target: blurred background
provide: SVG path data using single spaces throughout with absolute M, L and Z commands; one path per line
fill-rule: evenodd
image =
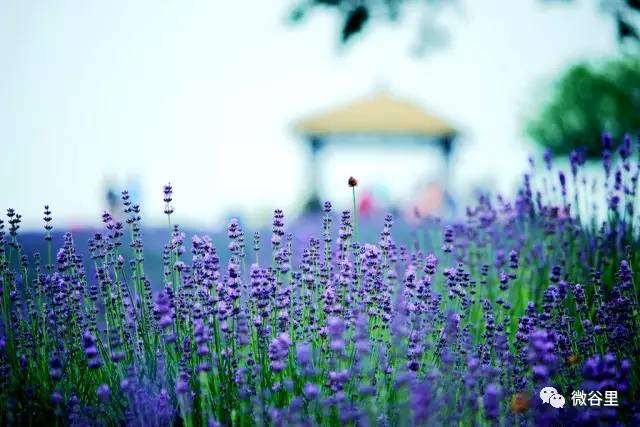
M 640 129 L 640 79 L 637 30 L 639 1 L 361 0 L 143 1 L 62 1 L 0 0 L 0 209 L 14 208 L 23 215 L 23 229 L 41 228 L 43 204 L 50 204 L 57 229 L 97 227 L 102 211 L 116 209 L 120 192 L 126 188 L 141 207 L 146 226 L 164 226 L 162 186 L 169 181 L 174 186 L 175 221 L 192 228 L 219 229 L 234 215 L 250 226 L 267 225 L 273 208 L 283 208 L 291 218 L 317 206 L 317 200 L 332 200 L 338 208 L 350 206 L 351 193 L 345 182 L 351 174 L 359 179 L 358 200 L 363 213 L 392 208 L 409 216 L 417 209 L 423 214 L 455 214 L 481 190 L 513 193 L 530 156 L 550 147 L 559 157 L 584 144 L 586 157 L 599 155 L 599 132 L 607 130 L 616 136 Z

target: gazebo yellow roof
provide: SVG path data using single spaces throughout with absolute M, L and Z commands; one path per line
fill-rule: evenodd
M 315 116 L 310 117 L 295 124 L 295 130 L 301 133 L 322 135 L 331 134 L 399 134 L 433 136 L 449 135 L 455 133 L 455 129 L 443 120 L 410 101 L 394 97 L 385 93 L 379 93 L 324 112 Z

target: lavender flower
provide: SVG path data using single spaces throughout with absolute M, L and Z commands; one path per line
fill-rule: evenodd
M 96 346 L 96 339 L 89 331 L 85 331 L 83 337 L 83 341 L 84 351 L 86 356 L 88 360 L 88 364 L 89 368 L 96 369 L 102 366 L 102 362 L 99 355 L 98 349 Z
M 109 386 L 106 384 L 101 384 L 97 389 L 97 395 L 100 401 L 105 402 L 109 400 L 111 394 Z
M 284 370 L 286 364 L 286 360 L 288 353 L 289 348 L 291 345 L 291 341 L 286 333 L 281 333 L 278 337 L 273 340 L 269 346 L 268 354 L 270 362 L 270 368 L 275 372 L 280 372 Z

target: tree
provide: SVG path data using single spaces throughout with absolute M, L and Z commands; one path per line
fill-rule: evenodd
M 552 96 L 542 108 L 537 117 L 531 120 L 527 127 L 527 132 L 532 139 L 549 148 L 556 154 L 567 154 L 573 149 L 584 147 L 589 158 L 599 156 L 602 151 L 599 137 L 602 132 L 609 132 L 615 137 L 620 137 L 626 132 L 637 132 L 640 128 L 640 59 L 629 57 L 607 62 L 596 66 L 585 63 L 577 64 L 564 73 L 556 84 Z
M 363 30 L 377 20 L 396 21 L 408 5 L 422 3 L 431 14 L 436 14 L 442 5 L 454 4 L 457 0 L 296 0 L 299 2 L 292 12 L 290 17 L 292 22 L 299 22 L 305 19 L 311 11 L 322 7 L 335 10 L 340 16 L 342 21 L 340 38 L 342 43 L 346 43 Z M 618 39 L 621 43 L 627 40 L 632 40 L 640 43 L 640 26 L 639 22 L 640 6 L 640 0 L 598 0 L 603 12 L 610 16 L 616 22 Z M 576 0 L 539 0 L 546 2 L 558 2 L 569 3 Z

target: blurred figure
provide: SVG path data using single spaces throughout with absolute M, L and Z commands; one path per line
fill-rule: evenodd
M 369 216 L 375 211 L 376 207 L 374 200 L 373 194 L 367 190 L 363 190 L 361 194 L 358 199 L 358 209 L 359 215 L 364 216 Z
M 113 188 L 109 188 L 107 189 L 106 198 L 108 210 L 108 211 L 112 213 L 115 213 L 118 205 L 118 197 L 114 189 Z
M 120 195 L 117 189 L 117 186 L 112 178 L 108 178 L 105 180 L 104 191 L 104 200 L 106 204 L 105 210 L 110 213 L 116 218 L 120 213 L 118 208 L 120 203 Z
M 440 216 L 444 213 L 446 206 L 453 203 L 450 197 L 446 195 L 441 185 L 436 181 L 431 181 L 417 191 L 415 197 L 410 201 L 405 209 L 404 214 L 406 220 L 411 223 L 415 223 L 421 218 L 429 216 Z

